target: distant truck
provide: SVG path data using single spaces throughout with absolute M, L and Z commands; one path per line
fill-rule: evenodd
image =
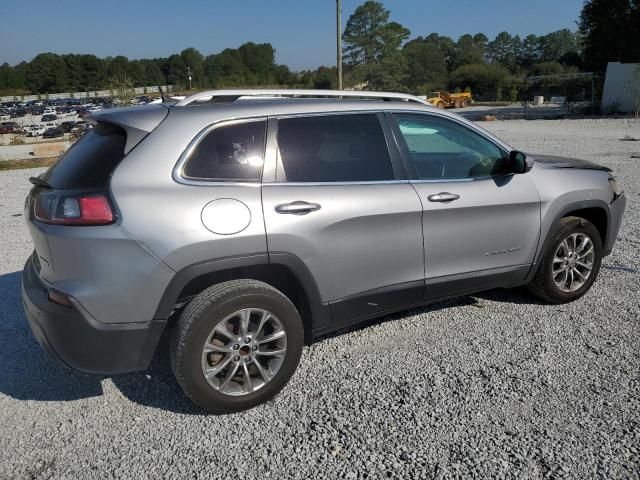
M 431 104 L 439 108 L 461 108 L 469 106 L 471 104 L 472 98 L 471 93 L 463 92 L 465 93 L 451 93 L 444 91 L 437 91 L 427 93 L 427 101 Z

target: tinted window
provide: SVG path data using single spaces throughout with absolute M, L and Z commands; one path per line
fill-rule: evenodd
M 329 182 L 394 180 L 394 175 L 382 128 L 375 113 L 360 115 L 336 115 L 282 119 L 278 121 L 278 141 L 282 167 L 284 171 L 283 180 L 291 182 Z
M 212 130 L 202 139 L 188 159 L 183 169 L 183 175 L 189 178 L 217 180 L 260 181 L 263 164 L 266 127 L 266 121 L 257 121 L 221 126 Z
M 107 187 L 111 172 L 124 156 L 124 150 L 126 142 L 126 133 L 120 128 L 106 124 L 99 124 L 83 136 L 51 167 L 43 174 L 42 178 L 55 188 L 66 189 L 103 188 Z
M 441 179 L 454 179 L 480 177 L 503 173 L 506 163 L 501 150 L 491 142 L 470 129 L 453 121 L 425 115 L 394 114 L 403 138 L 409 151 L 409 155 L 417 174 L 417 178 L 430 180 Z

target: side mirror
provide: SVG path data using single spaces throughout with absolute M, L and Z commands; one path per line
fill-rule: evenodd
M 533 159 L 522 152 L 515 150 L 510 152 L 509 164 L 510 168 L 510 172 L 516 174 L 522 174 L 530 171 L 533 166 Z

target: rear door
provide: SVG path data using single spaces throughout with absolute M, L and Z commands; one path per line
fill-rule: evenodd
M 281 254 L 297 256 L 306 265 L 316 282 L 323 302 L 330 303 L 333 321 L 343 321 L 419 301 L 423 294 L 424 268 L 421 224 L 422 208 L 418 196 L 406 179 L 396 150 L 390 153 L 387 142 L 392 136 L 385 134 L 386 124 L 380 122 L 385 119 L 376 113 L 341 114 L 296 116 L 274 119 L 269 133 L 277 138 L 275 181 L 263 183 L 263 207 L 270 256 Z
M 483 134 L 455 120 L 434 114 L 398 113 L 388 115 L 413 185 L 418 193 L 424 208 L 423 223 L 425 262 L 426 293 L 428 297 L 448 296 L 463 291 L 517 282 L 523 279 L 532 263 L 540 232 L 540 199 L 534 181 L 529 174 L 505 174 L 508 152 Z

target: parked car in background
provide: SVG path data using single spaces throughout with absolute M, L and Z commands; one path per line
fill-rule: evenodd
M 56 113 L 56 112 L 55 108 L 50 107 L 46 107 L 43 112 L 44 115 L 55 115 Z
M 31 125 L 25 128 L 27 138 L 28 137 L 35 137 L 43 135 L 47 128 L 46 126 L 42 125 Z
M 88 110 L 89 114 L 90 113 L 100 112 L 103 108 L 100 106 L 91 106 Z
M 18 123 L 14 122 L 4 122 L 0 124 L 0 134 L 19 134 L 24 132 L 24 129 Z
M 44 123 L 45 122 L 54 121 L 58 119 L 57 115 L 53 114 L 46 114 L 42 116 L 40 121 Z
M 92 126 L 89 122 L 81 120 L 81 121 L 76 122 L 74 127 L 71 129 L 71 133 L 78 134 L 80 134 L 92 128 Z
M 43 138 L 55 138 L 62 137 L 64 136 L 64 132 L 62 128 L 58 127 L 51 127 L 53 128 L 48 128 L 43 134 Z
M 11 116 L 10 113 L 4 112 L 0 112 L 0 121 L 3 121 L 10 120 Z
M 74 127 L 75 127 L 76 123 L 75 121 L 65 121 L 61 123 L 60 126 L 65 133 L 70 133 Z

